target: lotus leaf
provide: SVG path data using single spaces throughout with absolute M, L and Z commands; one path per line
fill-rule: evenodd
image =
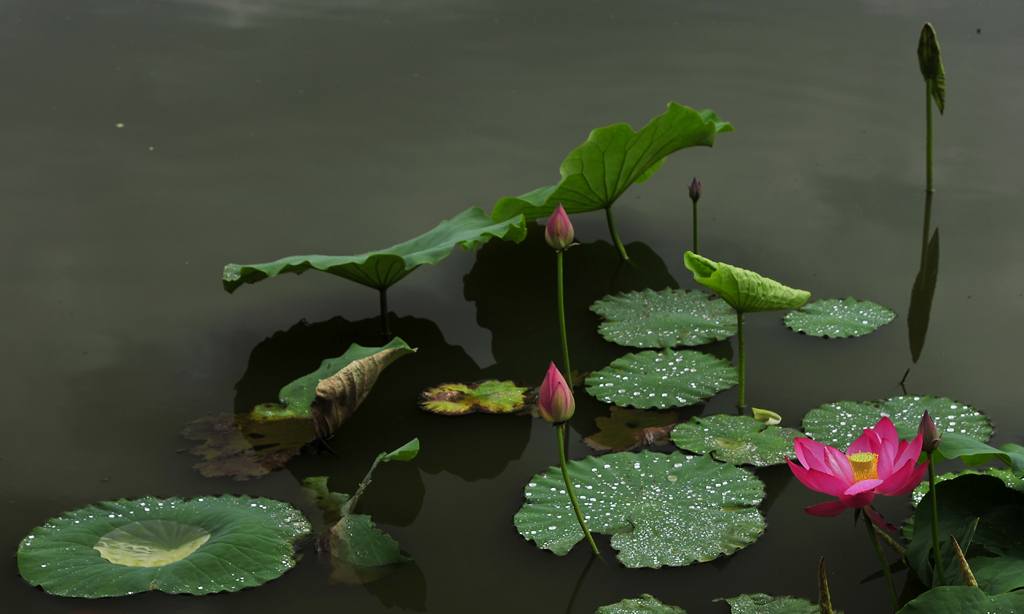
M 658 170 L 668 155 L 683 148 L 702 145 L 713 146 L 717 133 L 734 131 L 732 125 L 722 121 L 711 110 L 697 111 L 670 101 L 665 113 L 653 119 L 637 133 L 627 124 L 621 123 L 593 130 L 585 142 L 570 153 L 560 166 L 561 180 L 557 185 L 538 189 L 518 197 L 503 198 L 495 206 L 490 217 L 497 221 L 511 220 L 522 213 L 528 221 L 548 217 L 560 202 L 569 214 L 610 208 L 631 184 L 644 182 Z
M 982 471 L 966 469 L 958 473 L 947 473 L 934 476 L 936 483 L 954 479 L 962 475 L 987 475 L 995 477 L 1003 481 L 1006 487 L 1020 492 L 1024 493 L 1024 479 L 1014 475 L 1009 469 L 988 468 Z M 930 486 L 929 481 L 923 480 L 920 485 L 913 490 L 911 496 L 912 504 L 916 507 L 920 502 L 929 490 Z M 912 517 L 907 523 L 912 523 Z
M 432 230 L 411 240 L 386 249 L 353 256 L 329 256 L 315 255 L 287 257 L 273 262 L 250 265 L 229 264 L 224 267 L 223 288 L 231 293 L 243 284 L 250 284 L 285 273 L 301 273 L 308 270 L 318 270 L 333 274 L 379 290 L 386 289 L 423 264 L 435 264 L 450 254 L 455 247 L 460 245 L 465 249 L 472 249 L 494 237 L 519 243 L 526 235 L 525 221 L 517 216 L 509 216 L 498 222 L 490 218 L 478 207 L 473 207 L 440 224 Z
M 611 535 L 611 546 L 619 551 L 617 558 L 627 567 L 682 566 L 731 554 L 755 541 L 764 530 L 765 521 L 755 506 L 764 498 L 764 484 L 748 470 L 718 463 L 707 456 L 693 457 L 674 452 L 667 455 L 642 450 L 638 453 L 622 452 L 568 462 L 568 472 L 591 532 Z M 558 555 L 564 555 L 584 536 L 574 515 L 559 467 L 552 467 L 532 479 L 525 489 L 526 502 L 515 517 L 515 524 L 521 535 Z
M 682 345 L 693 346 L 724 340 L 736 333 L 736 315 L 723 301 L 711 299 L 709 295 L 700 291 L 686 291 L 667 288 L 658 293 L 649 289 L 605 297 L 594 303 L 590 309 L 604 318 L 605 322 L 600 325 L 599 332 L 606 340 L 620 345 L 645 348 L 668 348 Z
M 807 413 L 802 422 L 804 432 L 811 438 L 844 451 L 867 428 L 871 428 L 884 416 L 889 417 L 903 439 L 915 437 L 923 413 L 928 410 L 943 437 L 949 433 L 961 434 L 984 442 L 991 436 L 992 428 L 987 418 L 972 407 L 944 398 L 935 398 L 928 396 L 902 396 L 872 403 L 843 401 L 824 405 Z
M 987 614 L 1012 614 L 1024 610 L 1024 592 L 1015 592 L 999 595 L 988 595 L 979 588 L 964 586 L 944 586 L 932 589 L 915 598 L 899 610 L 898 614 L 977 614 L 983 612 Z
M 784 319 L 785 325 L 795 331 L 818 337 L 845 338 L 865 335 L 890 322 L 895 318 L 895 313 L 888 308 L 870 301 L 858 301 L 849 297 L 843 300 L 835 299 L 826 299 L 813 302 L 787 314 Z
M 765 466 L 784 463 L 787 458 L 795 458 L 794 439 L 804 435 L 798 431 L 778 426 L 769 426 L 749 416 L 720 414 L 703 417 L 693 417 L 690 422 L 677 425 L 672 432 L 672 440 L 680 449 L 699 454 L 710 453 L 718 460 L 737 465 L 746 464 Z
M 608 367 L 592 373 L 586 380 L 587 391 L 602 401 L 639 408 L 656 408 L 663 409 L 674 406 L 686 406 L 702 401 L 738 383 L 736 371 L 727 360 L 715 358 L 700 352 L 688 350 L 678 351 L 667 349 L 660 352 L 648 351 L 627 355 L 612 362 Z
M 791 309 L 802 306 L 810 296 L 809 292 L 788 287 L 751 271 L 723 263 L 715 262 L 693 252 L 686 252 L 684 257 L 686 266 L 694 275 L 695 280 L 714 292 L 738 312 L 745 313 Z
M 524 387 L 518 387 L 511 381 L 486 380 L 470 384 L 454 383 L 441 385 L 427 390 L 421 393 L 420 405 L 423 410 L 444 415 L 463 415 L 475 412 L 498 414 L 514 413 L 523 410 L 526 406 L 526 395 L 529 389 Z
M 730 606 L 732 614 L 819 614 L 819 606 L 806 600 L 787 596 L 774 597 L 763 593 L 741 595 L 733 598 L 717 599 L 715 601 L 725 600 Z
M 637 612 L 645 612 L 651 614 L 686 614 L 686 611 L 678 607 L 664 604 L 659 600 L 648 594 L 644 594 L 640 597 L 635 599 L 627 599 L 615 604 L 599 607 L 594 614 L 627 614 Z
M 585 443 L 595 450 L 617 452 L 636 449 L 650 445 L 658 445 L 668 443 L 671 430 L 678 422 L 678 416 L 673 412 L 657 411 L 629 410 L 612 406 L 610 417 L 598 417 L 595 421 L 599 432 L 584 439 Z
M 983 464 L 995 459 L 1000 460 L 1010 467 L 1013 473 L 1019 476 L 1024 474 L 1024 447 L 1017 444 L 1005 444 L 997 449 L 968 435 L 947 432 L 942 434 L 942 441 L 939 447 L 933 455 L 937 462 L 945 459 L 958 458 L 968 465 L 973 466 Z
M 302 447 L 316 438 L 312 421 L 307 412 L 305 416 L 295 417 L 285 412 L 276 412 L 282 406 L 275 404 L 266 404 L 274 407 L 260 406 L 250 415 L 222 414 L 205 416 L 189 423 L 181 434 L 186 438 L 205 441 L 187 451 L 204 459 L 192 467 L 207 477 L 231 477 L 237 480 L 259 477 L 284 466 L 287 461 L 299 453 Z M 274 418 L 275 414 L 282 417 Z
M 280 576 L 295 564 L 293 542 L 311 531 L 308 521 L 289 504 L 269 499 L 225 495 L 190 498 L 158 499 L 154 497 L 104 502 L 66 513 L 37 528 L 19 544 L 18 564 L 22 577 L 31 584 L 40 586 L 48 593 L 62 596 L 94 598 L 124 595 L 153 590 L 199 595 L 256 586 Z

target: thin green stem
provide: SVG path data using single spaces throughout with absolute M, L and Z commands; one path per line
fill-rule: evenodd
M 568 472 L 565 453 L 564 435 L 566 430 L 566 423 L 561 423 L 561 425 L 556 425 L 561 467 L 563 477 L 567 491 L 578 521 L 595 555 L 601 555 L 593 539 L 582 514 Z
M 938 516 L 936 484 L 935 478 L 934 463 L 932 457 L 933 451 L 927 452 L 929 464 L 928 467 L 929 491 L 931 494 L 931 522 L 933 549 L 935 564 L 941 585 L 946 585 L 940 547 L 938 528 Z
M 742 409 L 745 405 L 745 348 L 744 341 L 743 312 L 737 313 L 738 333 L 738 346 L 739 350 L 738 365 L 739 384 L 738 401 L 738 407 Z
M 614 220 L 614 217 L 610 206 L 605 208 L 608 225 L 614 242 L 621 256 L 622 260 L 626 261 L 630 260 L 623 245 L 618 235 Z
M 878 557 L 887 581 L 889 591 L 893 606 L 895 612 L 899 610 L 899 605 L 894 588 L 891 573 L 880 544 L 873 529 L 873 524 L 869 518 L 865 517 L 865 524 L 870 539 Z
M 693 203 L 693 253 L 699 255 L 698 228 L 698 204 L 695 200 Z
M 933 132 L 931 82 L 929 79 L 925 79 L 926 93 L 926 119 L 927 125 L 926 148 L 926 187 L 929 192 L 933 191 Z
M 561 340 L 564 361 L 565 373 L 570 389 L 572 388 L 572 379 L 567 341 L 566 322 L 565 318 L 564 305 L 563 270 L 563 250 L 557 250 L 557 287 L 559 320 Z
M 391 333 L 389 328 L 388 315 L 387 295 L 386 294 L 387 288 L 385 287 L 379 289 L 379 294 L 380 312 L 382 331 L 382 337 L 385 343 L 390 341 Z

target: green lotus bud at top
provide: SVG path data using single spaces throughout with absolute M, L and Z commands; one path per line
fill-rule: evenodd
M 693 181 L 688 187 L 689 196 L 695 205 L 702 194 L 702 187 L 700 182 L 694 177 Z
M 694 280 L 710 289 L 738 312 L 742 313 L 791 309 L 801 307 L 810 297 L 809 292 L 792 288 L 748 270 L 724 263 L 715 262 L 689 251 L 684 256 L 685 265 L 694 275 Z
M 944 69 L 941 58 L 941 54 L 934 28 L 930 23 L 925 23 L 922 29 L 917 52 L 921 72 L 924 78 L 929 85 L 929 90 L 941 114 L 944 110 L 945 96 L 945 78 Z

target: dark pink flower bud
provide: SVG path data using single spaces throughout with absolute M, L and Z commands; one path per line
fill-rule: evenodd
M 928 411 L 926 410 L 921 420 L 918 431 L 923 438 L 922 451 L 927 452 L 933 452 L 942 442 L 937 428 Z
M 571 389 L 554 363 L 552 361 L 540 389 L 538 403 L 540 414 L 548 423 L 558 424 L 566 421 L 573 415 L 575 407 L 574 399 Z
M 561 204 L 558 205 L 550 217 L 547 223 L 545 231 L 545 237 L 548 244 L 556 250 L 563 250 L 568 248 L 572 244 L 574 237 L 574 230 L 567 214 Z
M 702 188 L 701 184 L 695 177 L 692 182 L 688 187 L 690 197 L 694 204 L 696 204 L 702 194 Z

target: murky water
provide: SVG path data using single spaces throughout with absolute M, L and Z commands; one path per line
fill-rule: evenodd
M 884 399 L 907 392 L 954 398 L 991 416 L 997 445 L 1023 439 L 1015 384 L 1024 337 L 1024 260 L 1021 157 L 1024 51 L 1018 30 L 1024 11 L 1018 3 L 788 2 L 447 1 L 211 0 L 1 0 L 0 10 L 0 193 L 5 271 L 2 451 L 4 597 L 21 612 L 235 612 L 408 609 L 435 612 L 585 612 L 647 591 L 694 614 L 726 611 L 711 599 L 755 591 L 815 598 L 817 560 L 826 555 L 834 605 L 849 612 L 883 611 L 889 603 L 871 548 L 848 514 L 831 520 L 806 516 L 801 507 L 822 501 L 777 467 L 756 472 L 767 484 L 765 536 L 730 558 L 683 568 L 628 570 L 613 562 L 607 537 L 597 539 L 610 562 L 591 564 L 583 544 L 560 558 L 518 536 L 511 523 L 530 478 L 558 461 L 550 428 L 535 419 L 476 415 L 457 419 L 424 414 L 414 406 L 419 391 L 442 382 L 501 377 L 536 385 L 558 351 L 551 252 L 535 232 L 524 245 L 493 244 L 416 271 L 389 292 L 393 330 L 420 351 L 397 362 L 332 443 L 342 457 L 299 458 L 286 470 L 249 483 L 200 477 L 180 431 L 190 419 L 274 400 L 279 387 L 355 342 L 375 346 L 377 295 L 361 286 L 320 274 L 283 278 L 225 294 L 219 281 L 222 265 L 308 253 L 351 254 L 399 243 L 476 204 L 488 210 L 498 199 L 557 182 L 559 162 L 596 127 L 624 121 L 638 128 L 673 102 L 713 110 L 736 127 L 712 148 L 675 153 L 652 180 L 629 190 L 614 208 L 622 237 L 642 270 L 619 268 L 600 213 L 573 217 L 580 246 L 566 255 L 573 367 L 598 370 L 624 351 L 598 338 L 591 302 L 626 288 L 695 287 L 681 260 L 690 243 L 689 180 L 701 178 L 701 252 L 812 292 L 812 299 L 853 296 L 891 306 L 898 319 L 864 339 L 824 340 L 795 335 L 773 313 L 747 316 L 748 403 L 778 412 L 793 427 L 808 410 L 832 401 Z M 19 580 L 13 552 L 29 530 L 63 511 L 122 497 L 247 493 L 293 502 L 310 511 L 298 482 L 308 475 L 329 475 L 334 489 L 351 492 L 377 453 L 417 436 L 423 444 L 419 459 L 381 467 L 361 504 L 416 562 L 368 586 L 331 585 L 311 554 L 284 577 L 258 589 L 199 598 L 151 594 L 93 603 L 47 596 Z M 937 28 L 948 79 L 947 113 L 936 117 L 936 195 L 927 218 L 924 195 L 924 90 L 914 50 L 925 20 Z M 581 394 L 569 454 L 578 459 L 589 453 L 581 441 L 607 407 Z M 935 292 L 912 292 L 927 252 L 921 242 L 939 229 L 941 248 Z M 734 388 L 712 399 L 704 414 L 734 411 Z M 879 505 L 893 519 L 909 509 L 903 499 Z M 728 345 L 711 352 L 732 359 Z

